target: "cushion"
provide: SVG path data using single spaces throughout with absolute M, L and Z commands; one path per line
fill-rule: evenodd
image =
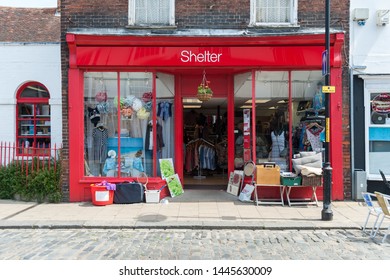
M 303 166 L 312 167 L 322 168 L 322 155 L 321 153 L 317 153 L 317 154 L 310 156 L 301 157 L 301 158 L 292 159 L 293 167 L 297 174 L 299 174 L 300 173 Z
M 306 176 L 311 175 L 322 175 L 322 168 L 311 167 L 303 166 L 301 170 L 301 174 Z
M 317 154 L 317 152 L 313 151 L 303 151 L 299 152 L 300 156 L 303 157 L 312 156 Z

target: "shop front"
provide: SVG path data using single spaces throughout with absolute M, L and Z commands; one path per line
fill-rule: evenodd
M 70 201 L 90 201 L 90 184 L 106 180 L 112 182 L 132 181 L 148 176 L 148 189 L 162 189 L 162 196 L 169 195 L 164 175 L 166 168 L 172 168 L 184 187 L 199 185 L 204 186 L 227 185 L 229 174 L 235 170 L 242 169 L 245 162 L 252 160 L 257 163 L 272 161 L 278 164 L 283 172 L 293 171 L 292 157 L 299 151 L 324 153 L 320 135 L 324 128 L 324 99 L 321 90 L 322 75 L 321 70 L 324 34 L 314 34 L 261 36 L 238 36 L 233 33 L 213 36 L 197 35 L 152 36 L 129 34 L 94 34 L 78 31 L 68 33 L 66 37 L 69 49 L 68 97 L 69 101 L 69 181 Z M 342 72 L 341 49 L 344 39 L 343 33 L 331 34 L 330 68 L 331 72 L 331 83 L 337 89 L 330 97 L 331 132 L 330 137 L 330 158 L 333 171 L 332 200 L 343 199 L 342 132 Z M 199 95 L 202 84 L 210 94 L 207 98 Z

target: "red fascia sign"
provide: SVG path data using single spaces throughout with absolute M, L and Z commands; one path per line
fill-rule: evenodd
M 323 46 L 311 46 L 303 48 L 300 46 L 245 46 L 223 47 L 183 47 L 171 46 L 163 47 L 141 46 L 81 46 L 77 48 L 76 57 L 76 63 L 78 67 L 99 66 L 131 66 L 166 67 L 194 67 L 199 66 L 203 67 L 208 66 L 220 67 L 229 66 L 268 66 L 273 67 L 277 66 L 302 67 L 303 64 L 307 67 L 318 67 L 321 63 L 321 59 L 318 54 L 322 52 Z

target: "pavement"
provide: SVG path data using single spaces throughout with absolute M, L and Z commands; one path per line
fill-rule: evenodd
M 361 229 L 367 216 L 368 209 L 362 202 L 352 201 L 333 201 L 331 207 L 333 214 L 333 219 L 329 221 L 322 221 L 321 216 L 323 205 L 321 200 L 318 205 L 256 205 L 252 202 L 241 202 L 234 196 L 223 190 L 186 190 L 181 196 L 165 198 L 159 203 L 113 204 L 98 207 L 89 202 L 38 203 L 9 200 L 0 200 L 0 228 L 136 228 L 159 228 L 208 229 L 340 229 Z

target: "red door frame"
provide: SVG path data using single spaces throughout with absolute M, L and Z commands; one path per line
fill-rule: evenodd
M 321 55 L 324 44 L 324 36 L 320 34 L 293 36 L 247 37 L 213 37 L 203 41 L 196 37 L 169 37 L 90 35 L 70 34 L 66 36 L 69 48 L 69 114 L 69 171 L 70 201 L 83 201 L 90 198 L 89 184 L 97 180 L 84 178 L 83 149 L 79 143 L 83 143 L 83 125 L 80 121 L 83 117 L 83 105 L 82 101 L 83 83 L 83 74 L 85 70 L 104 71 L 110 71 L 135 70 L 157 72 L 170 72 L 175 74 L 175 127 L 183 128 L 183 117 L 181 92 L 183 87 L 181 73 L 185 70 L 191 72 L 206 68 L 216 72 L 228 74 L 228 112 L 234 112 L 234 83 L 233 74 L 244 71 L 255 71 L 261 66 L 263 71 L 279 70 L 321 70 Z M 333 188 L 332 199 L 337 200 L 343 200 L 343 166 L 342 161 L 336 160 L 338 155 L 342 155 L 342 106 L 341 51 L 344 38 L 343 33 L 331 34 L 331 83 L 336 86 L 336 93 L 331 96 L 331 111 L 332 121 L 330 151 L 330 159 L 333 169 Z M 179 61 L 177 52 L 184 48 L 192 51 L 207 52 L 219 51 L 226 56 L 231 55 L 230 60 L 215 66 L 210 60 L 203 63 L 194 62 L 184 65 Z M 183 152 L 182 148 L 183 134 L 183 129 L 176 129 L 174 138 L 176 144 L 175 155 L 175 167 L 179 175 L 183 176 Z M 234 143 L 234 114 L 228 114 L 228 143 Z M 159 178 L 151 178 L 151 185 L 158 187 L 165 183 Z M 228 145 L 228 153 L 230 157 L 234 154 L 234 145 Z M 229 158 L 228 171 L 234 170 L 233 159 Z M 193 47 L 198 45 L 202 41 L 203 47 Z

